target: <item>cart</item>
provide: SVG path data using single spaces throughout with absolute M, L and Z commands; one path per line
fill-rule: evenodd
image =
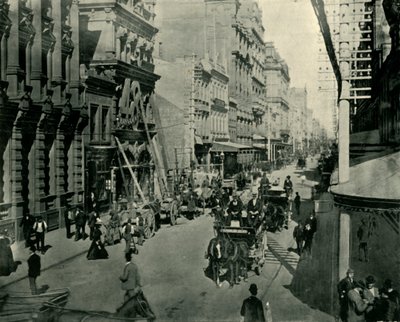
M 288 198 L 284 189 L 278 186 L 273 186 L 264 192 L 262 196 L 264 206 L 265 222 L 266 220 L 267 230 L 274 232 L 280 231 L 284 228 L 288 228 L 288 221 L 290 217 L 290 203 Z
M 0 321 L 9 322 L 35 321 L 46 322 L 54 321 L 54 319 L 58 314 L 58 309 L 64 308 L 67 303 L 70 291 L 67 287 L 62 289 L 57 289 L 38 295 L 32 295 L 27 292 L 8 292 L 0 295 Z M 50 303 L 50 306 L 45 305 Z

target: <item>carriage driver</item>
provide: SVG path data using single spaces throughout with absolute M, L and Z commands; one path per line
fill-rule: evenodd
M 258 198 L 258 195 L 256 191 L 253 191 L 252 195 L 252 199 L 248 202 L 247 209 L 247 222 L 249 227 L 257 228 L 259 225 L 261 221 L 261 216 L 262 204 L 260 198 Z
M 231 221 L 234 220 L 238 220 L 240 224 L 240 226 L 243 226 L 242 217 L 243 204 L 238 195 L 236 191 L 233 191 L 232 196 L 233 199 L 229 203 L 227 211 L 228 215 L 227 220 L 227 225 L 231 225 Z

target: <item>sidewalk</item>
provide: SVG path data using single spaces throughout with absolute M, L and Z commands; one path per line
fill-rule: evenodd
M 66 239 L 66 231 L 64 227 L 56 230 L 46 233 L 45 240 L 46 245 L 51 246 L 44 255 L 43 255 L 38 252 L 41 258 L 41 270 L 42 272 L 58 265 L 62 265 L 63 263 L 87 252 L 91 242 L 88 238 L 85 240 L 74 241 L 74 236 L 70 239 Z M 28 269 L 27 260 L 29 256 L 29 248 L 25 248 L 25 241 L 18 241 L 11 246 L 14 257 L 14 261 L 20 260 L 22 263 L 14 274 L 13 272 L 10 276 L 0 276 L 0 290 L 9 285 L 27 278 L 28 274 Z M 88 233 L 89 229 L 86 225 L 86 233 Z

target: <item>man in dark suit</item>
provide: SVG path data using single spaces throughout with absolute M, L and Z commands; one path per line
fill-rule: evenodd
M 75 222 L 76 230 L 75 241 L 79 240 L 80 238 L 85 239 L 85 232 L 86 216 L 82 209 L 79 207 L 77 207 L 75 217 Z
M 262 207 L 261 200 L 257 197 L 257 192 L 253 192 L 252 196 L 254 197 L 248 202 L 247 209 L 247 222 L 250 227 L 252 227 L 257 228 L 261 220 L 261 213 Z
M 36 282 L 37 277 L 40 275 L 41 267 L 41 261 L 40 256 L 36 254 L 36 248 L 35 246 L 31 246 L 30 251 L 30 255 L 28 259 L 28 274 L 31 292 L 32 292 L 32 296 L 33 295 L 39 294 L 38 293 Z
M 23 234 L 25 241 L 25 247 L 29 247 L 31 244 L 31 235 L 33 231 L 33 226 L 35 222 L 35 218 L 30 214 L 29 213 L 25 213 L 20 223 L 19 227 L 23 227 Z
M 249 290 L 251 294 L 251 296 L 245 299 L 243 302 L 240 314 L 241 314 L 242 317 L 244 322 L 265 322 L 266 320 L 264 314 L 263 305 L 261 301 L 256 297 L 257 293 L 257 285 L 255 284 L 251 284 Z
M 75 215 L 70 205 L 68 203 L 65 208 L 64 215 L 66 231 L 66 236 L 68 239 L 71 238 L 71 226 L 72 222 L 74 219 Z
M 130 251 L 125 254 L 126 263 L 124 268 L 123 273 L 120 277 L 122 283 L 121 288 L 126 291 L 124 298 L 125 302 L 126 302 L 133 297 L 139 294 L 141 290 L 141 283 L 140 276 L 137 265 L 132 261 L 132 255 Z
M 339 296 L 340 312 L 340 317 L 343 322 L 347 322 L 348 316 L 347 318 L 348 310 L 348 293 L 352 288 L 353 290 L 354 280 L 354 272 L 355 271 L 350 268 L 349 268 L 346 273 L 346 277 L 344 278 L 338 283 L 337 288 Z
M 242 218 L 242 214 L 243 204 L 239 198 L 239 197 L 236 191 L 235 190 L 232 194 L 232 200 L 229 204 L 227 212 L 228 213 L 227 224 L 227 225 L 231 225 L 231 220 L 235 220 L 239 221 L 241 227 L 242 226 L 243 226 Z

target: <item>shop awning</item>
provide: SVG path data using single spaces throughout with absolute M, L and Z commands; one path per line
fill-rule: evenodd
M 253 140 L 264 140 L 267 138 L 258 134 L 253 134 Z
M 266 144 L 258 143 L 253 143 L 253 146 L 254 148 L 263 149 L 267 150 L 267 146 Z
M 211 152 L 231 152 L 236 153 L 240 151 L 241 150 L 247 149 L 251 149 L 251 147 L 249 146 L 244 145 L 232 142 L 214 142 L 212 148 L 211 147 Z

